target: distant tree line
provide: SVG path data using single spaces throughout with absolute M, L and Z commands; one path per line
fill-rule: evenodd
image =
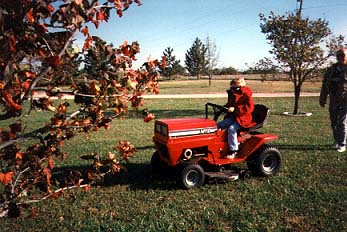
M 165 57 L 166 61 L 166 67 L 161 69 L 160 70 L 161 75 L 170 79 L 174 79 L 179 76 L 186 76 L 184 75 L 196 76 L 198 80 L 203 75 L 208 76 L 211 81 L 212 75 L 231 75 L 239 73 L 239 71 L 232 67 L 225 67 L 217 68 L 219 55 L 217 49 L 215 41 L 211 41 L 210 37 L 207 37 L 204 44 L 201 39 L 197 38 L 194 41 L 191 47 L 187 51 L 185 55 L 185 60 L 184 62 L 185 66 L 182 66 L 173 53 L 173 48 L 169 47 L 166 48 L 163 53 L 163 57 Z
M 173 48 L 169 47 L 166 48 L 163 53 L 163 57 L 165 57 L 166 61 L 166 67 L 161 69 L 160 70 L 160 75 L 169 79 L 175 79 L 181 76 L 196 76 L 198 80 L 203 76 L 208 76 L 211 83 L 212 76 L 221 75 L 251 74 L 274 74 L 280 71 L 272 66 L 267 66 L 265 60 L 261 60 L 257 63 L 252 66 L 248 66 L 248 69 L 244 70 L 238 70 L 232 66 L 228 67 L 218 67 L 219 54 L 217 50 L 216 42 L 211 40 L 209 36 L 206 39 L 204 44 L 201 39 L 197 37 L 194 41 L 191 47 L 186 51 L 185 57 L 184 66 L 181 65 L 181 61 L 176 59 Z

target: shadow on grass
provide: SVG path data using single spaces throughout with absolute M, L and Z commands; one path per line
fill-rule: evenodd
M 150 163 L 147 163 L 130 163 L 124 164 L 125 170 L 122 171 L 113 175 L 108 175 L 98 181 L 97 182 L 96 186 L 107 187 L 119 185 L 126 186 L 130 190 L 175 190 L 179 188 L 175 180 L 173 173 L 165 176 L 153 176 Z M 65 166 L 54 169 L 52 178 L 64 186 L 73 184 L 66 182 L 65 179 L 77 182 L 81 178 L 87 180 L 88 171 L 91 170 L 91 165 L 80 165 L 78 166 Z M 313 151 L 320 151 L 333 150 L 330 145 L 319 145 L 295 144 L 291 145 L 285 144 L 277 144 L 276 147 L 280 150 Z M 146 149 L 153 148 L 153 146 L 145 146 L 136 148 L 141 150 Z
M 152 175 L 151 166 L 149 163 L 129 163 L 124 165 L 125 170 L 122 170 L 121 172 L 111 175 L 107 175 L 102 179 L 98 180 L 96 186 L 106 187 L 120 185 L 127 186 L 131 190 L 140 190 L 160 189 L 167 190 L 178 189 L 173 176 L 169 176 L 165 177 L 161 176 L 160 178 Z M 52 179 L 55 180 L 62 185 L 61 187 L 68 185 L 72 185 L 73 181 L 77 181 L 81 178 L 86 180 L 88 175 L 88 171 L 92 169 L 90 165 L 81 165 L 79 166 L 65 166 L 53 169 Z M 72 181 L 70 183 L 65 180 Z

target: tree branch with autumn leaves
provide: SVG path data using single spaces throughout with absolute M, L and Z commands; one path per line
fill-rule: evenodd
M 55 186 L 52 182 L 52 175 L 57 157 L 64 159 L 68 156 L 61 149 L 66 140 L 73 138 L 77 133 L 88 133 L 103 128 L 108 129 L 113 120 L 127 113 L 129 104 L 135 111 L 145 104 L 142 95 L 148 92 L 158 93 L 158 66 L 165 66 L 166 60 L 149 60 L 136 70 L 132 68 L 132 64 L 140 50 L 139 44 L 125 42 L 117 48 L 90 34 L 88 26 L 94 25 L 97 29 L 100 23 L 108 21 L 113 9 L 120 18 L 133 2 L 141 5 L 140 0 L 35 0 L 14 0 L 0 2 L 0 80 L 0 106 L 2 111 L 0 119 L 8 127 L 0 129 L 0 184 L 4 185 L 1 202 L 1 215 L 11 214 L 11 210 L 19 210 L 21 204 L 40 201 L 55 196 L 67 189 L 84 186 L 86 190 L 90 185 L 95 184 L 97 179 L 109 174 L 114 174 L 122 169 L 121 163 L 133 155 L 136 150 L 133 144 L 125 140 L 119 142 L 115 149 L 120 155 L 119 161 L 115 152 L 109 152 L 104 158 L 99 154 L 85 155 L 81 158 L 92 161 L 91 168 L 84 175 L 76 171 L 65 176 L 60 174 L 66 180 L 59 182 L 65 186 Z M 41 127 L 28 132 L 21 118 L 25 107 L 29 108 L 29 118 L 31 110 L 40 110 L 51 115 L 50 120 Z M 70 111 L 70 103 L 64 99 L 52 100 L 50 96 L 59 96 L 59 89 L 65 81 L 71 79 L 71 91 L 75 96 L 75 104 L 79 105 L 79 109 L 73 112 Z M 82 51 L 74 49 L 73 41 L 78 33 L 83 34 L 85 39 Z M 46 97 L 34 100 L 35 92 L 38 86 L 42 87 L 44 81 Z M 154 118 L 153 114 L 146 111 L 144 121 L 148 122 Z M 19 118 L 13 124 L 13 118 Z M 86 71 L 88 64 L 90 69 Z M 83 63 L 85 68 L 81 69 Z

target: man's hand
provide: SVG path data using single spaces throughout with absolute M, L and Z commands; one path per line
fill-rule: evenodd
M 234 112 L 235 108 L 236 107 L 229 107 L 228 110 L 229 113 Z
M 320 101 L 319 103 L 321 107 L 325 107 L 325 102 Z

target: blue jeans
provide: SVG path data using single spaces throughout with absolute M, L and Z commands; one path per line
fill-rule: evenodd
M 228 140 L 229 150 L 232 151 L 236 151 L 238 150 L 237 131 L 237 130 L 241 128 L 241 127 L 234 119 L 230 118 L 225 118 L 225 119 L 217 123 L 217 127 L 221 129 L 227 129 L 228 135 Z

